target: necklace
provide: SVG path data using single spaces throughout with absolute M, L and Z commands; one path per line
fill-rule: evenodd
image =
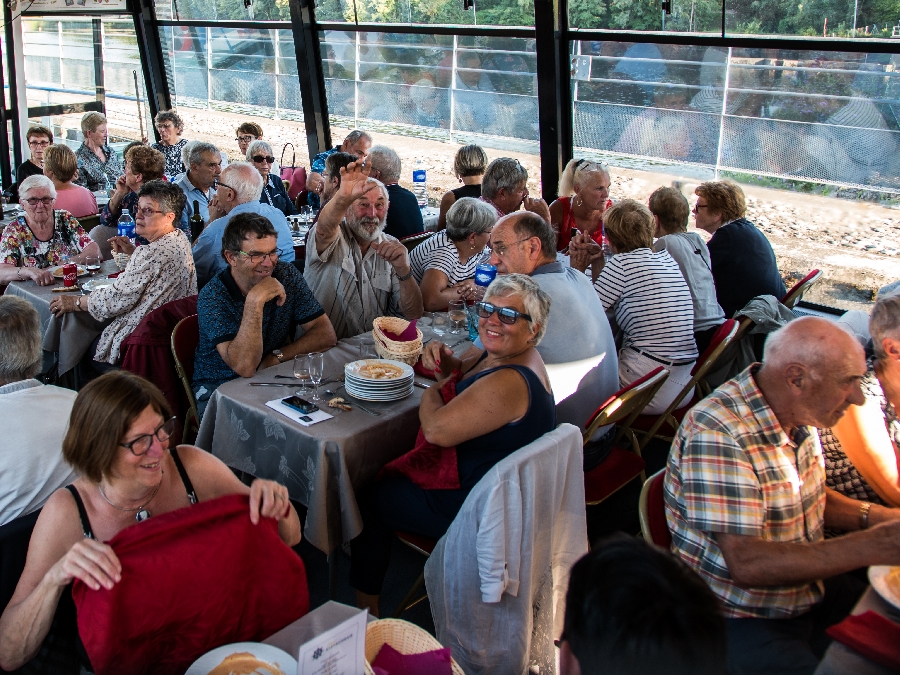
M 135 519 L 137 522 L 141 522 L 149 518 L 152 514 L 145 508 L 156 496 L 161 486 L 165 472 L 161 470 L 162 475 L 160 481 L 146 502 L 138 507 L 132 508 L 127 508 L 121 507 L 113 503 L 106 495 L 103 490 L 102 486 L 98 484 L 98 488 L 102 497 L 109 505 L 118 510 L 128 512 L 136 512 Z

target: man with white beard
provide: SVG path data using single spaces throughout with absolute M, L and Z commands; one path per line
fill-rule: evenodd
M 423 303 L 420 289 L 412 275 L 406 248 L 398 240 L 383 233 L 389 202 L 387 190 L 381 182 L 369 177 L 370 166 L 354 161 L 341 171 L 341 184 L 335 195 L 322 209 L 308 239 L 304 277 L 313 293 L 330 319 L 339 340 L 372 330 L 372 321 L 379 316 L 398 316 L 410 320 L 420 318 L 423 312 Z

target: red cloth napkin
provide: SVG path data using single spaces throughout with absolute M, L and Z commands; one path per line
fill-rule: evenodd
M 421 356 L 414 365 L 413 368 L 415 373 L 422 376 L 433 380 L 437 380 L 439 370 L 431 370 L 427 369 L 422 365 Z
M 121 270 L 120 272 L 113 273 L 108 275 L 108 278 L 116 278 L 121 274 Z
M 383 331 L 385 336 L 390 339 L 397 342 L 409 342 L 415 340 L 417 337 L 416 325 L 417 321 L 413 320 L 408 325 L 399 335 L 387 330 Z
M 380 670 L 388 675 L 452 675 L 452 670 L 450 649 L 446 648 L 415 654 L 404 655 L 385 642 L 372 664 L 373 669 L 376 673 Z
M 873 611 L 867 611 L 861 614 L 849 616 L 841 622 L 827 629 L 827 635 L 847 646 L 873 662 L 896 671 L 900 671 L 900 626 L 889 619 Z
M 455 447 L 446 448 L 432 444 L 425 437 L 420 427 L 413 449 L 384 466 L 379 474 L 379 478 L 390 475 L 404 475 L 420 488 L 435 490 L 460 488 L 456 451 Z M 456 396 L 456 384 L 462 376 L 462 372 L 458 370 L 453 372 L 439 391 L 446 404 Z
M 71 590 L 77 609 L 79 634 L 96 675 L 182 675 L 195 660 L 212 649 L 229 643 L 263 640 L 308 612 L 309 598 L 305 569 L 301 558 L 278 538 L 276 520 L 264 518 L 255 526 L 249 519 L 249 498 L 245 495 L 230 495 L 165 514 L 122 530 L 109 543 L 122 564 L 122 580 L 109 590 L 94 591 L 76 579 Z

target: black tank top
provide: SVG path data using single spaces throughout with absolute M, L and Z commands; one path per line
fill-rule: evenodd
M 457 200 L 464 197 L 480 198 L 481 194 L 481 183 L 476 185 L 464 185 L 458 188 L 451 190 Z

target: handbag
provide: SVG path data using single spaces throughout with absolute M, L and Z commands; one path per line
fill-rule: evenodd
M 292 201 L 296 200 L 298 195 L 306 190 L 306 169 L 303 167 L 295 167 L 295 149 L 292 143 L 289 142 L 284 144 L 281 155 L 280 162 L 280 176 L 282 180 L 289 183 L 288 191 L 288 195 Z M 284 160 L 286 150 L 289 145 L 292 150 L 292 156 L 290 166 L 286 166 Z

